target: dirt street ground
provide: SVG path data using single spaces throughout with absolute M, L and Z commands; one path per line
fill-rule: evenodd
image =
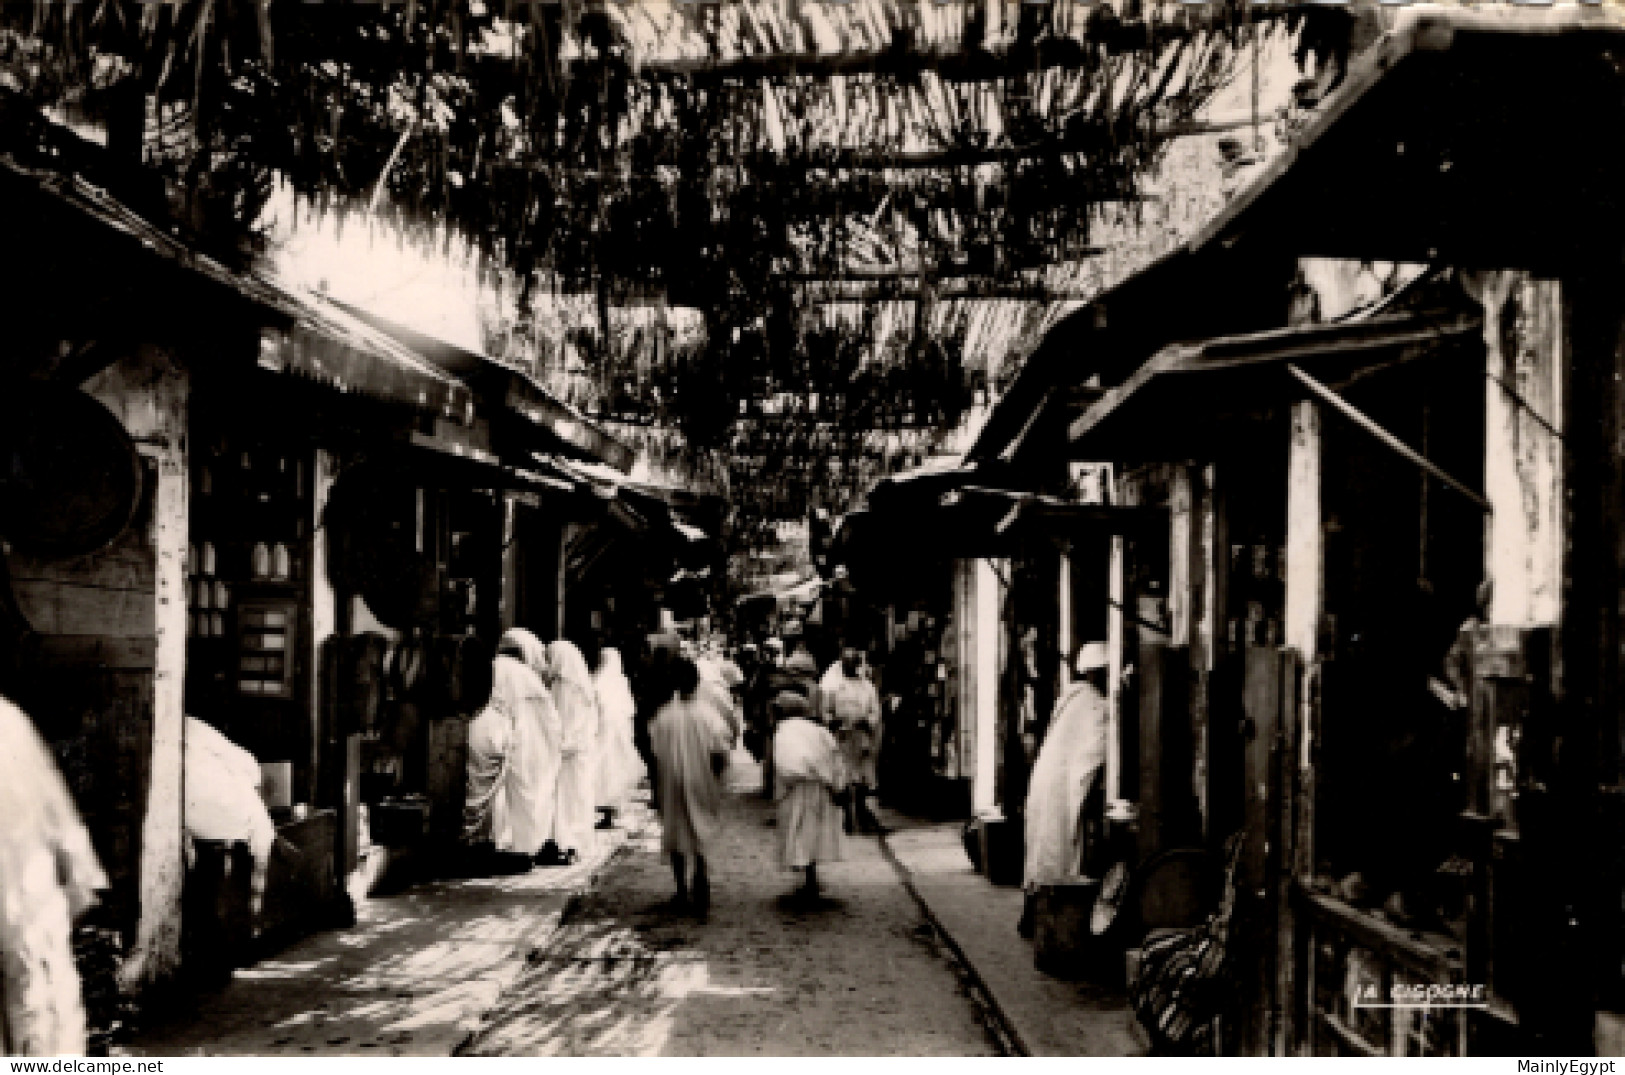
M 827 903 L 809 911 L 786 897 L 801 876 L 779 866 L 771 806 L 749 792 L 755 776 L 748 758 L 735 757 L 724 844 L 711 865 L 712 907 L 706 921 L 673 914 L 662 905 L 673 895 L 670 869 L 659 854 L 657 822 L 635 836 L 596 889 L 574 906 L 464 1051 L 477 1055 L 669 1056 L 676 1055 L 994 1055 L 998 1052 L 976 1005 L 873 836 L 848 839 L 848 860 L 821 871 Z

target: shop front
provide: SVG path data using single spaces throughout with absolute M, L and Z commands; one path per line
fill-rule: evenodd
M 473 406 L 464 387 L 308 299 L 261 278 L 224 269 L 92 184 L 54 172 L 64 158 L 90 164 L 100 158 L 66 132 L 37 130 L 42 146 L 61 143 L 65 158 L 19 143 L 0 175 L 11 205 L 61 236 L 59 252 L 37 259 L 25 285 L 7 295 L 22 346 L 8 366 L 6 499 L 10 694 L 27 709 L 53 744 L 113 886 L 91 924 L 116 939 L 119 988 L 136 993 L 190 968 L 189 956 L 216 967 L 252 958 L 248 931 L 261 926 L 267 941 L 342 917 L 340 857 L 345 837 L 321 728 L 321 650 L 337 616 L 327 577 L 324 513 L 338 449 L 350 446 L 356 428 L 399 430 L 426 423 L 471 421 Z M 196 756 L 207 725 L 252 754 L 259 786 L 237 789 L 270 812 L 279 837 L 261 864 L 242 862 L 248 850 L 203 837 L 213 818 L 188 804 L 221 775 Z M 247 878 L 255 865 L 268 871 L 259 921 L 250 923 Z M 224 898 L 227 873 L 242 880 L 243 900 Z
M 1461 751 L 1446 750 L 1448 722 L 1424 720 L 1430 669 L 1443 668 L 1458 625 L 1468 613 L 1483 561 L 1483 500 L 1452 478 L 1485 456 L 1480 400 L 1459 393 L 1462 377 L 1483 365 L 1478 318 L 1469 298 L 1449 274 L 1418 280 L 1382 305 L 1335 324 L 1301 326 L 1171 348 L 1151 361 L 1132 386 L 1093 407 L 1075 426 L 1075 451 L 1202 460 L 1174 466 L 1201 492 L 1192 540 L 1168 559 L 1170 571 L 1191 564 L 1169 592 L 1197 614 L 1190 627 L 1169 626 L 1190 641 L 1191 690 L 1173 690 L 1174 704 L 1141 704 L 1140 858 L 1173 847 L 1215 845 L 1243 831 L 1237 923 L 1243 991 L 1224 1040 L 1243 1053 L 1280 1049 L 1305 988 L 1291 926 L 1298 911 L 1318 956 L 1339 944 L 1339 901 L 1354 899 L 1359 921 L 1385 903 L 1403 836 L 1421 834 L 1412 868 L 1430 873 L 1446 863 L 1456 811 L 1446 800 L 1463 778 Z M 1334 394 L 1347 412 L 1319 426 L 1318 470 L 1308 473 L 1294 434 L 1309 384 Z M 1391 781 L 1414 790 L 1437 789 L 1432 816 L 1406 822 L 1385 805 L 1345 809 Z M 1316 537 L 1321 554 L 1306 566 L 1325 613 L 1310 625 L 1294 601 L 1305 593 L 1304 531 Z M 1305 696 L 1304 652 L 1292 644 L 1307 635 L 1315 648 L 1314 694 Z M 1314 750 L 1304 755 L 1302 712 L 1311 696 L 1318 721 Z M 1310 492 L 1325 518 L 1297 519 Z M 1317 894 L 1305 903 L 1298 882 L 1310 868 Z M 1402 446 L 1420 441 L 1434 447 L 1426 458 Z M 1146 435 L 1153 422 L 1184 434 Z M 1453 946 L 1459 959 L 1465 926 L 1457 922 Z M 1156 660 L 1142 645 L 1146 670 Z
M 1069 334 L 1096 347 L 1074 373 L 1044 362 L 972 458 L 1031 457 L 1026 431 L 1069 377 L 1099 372 L 1107 390 L 1071 421 L 1066 457 L 1110 461 L 1171 511 L 1164 597 L 1170 658 L 1188 645 L 1188 690 L 1170 706 L 1151 704 L 1153 654 L 1139 644 L 1140 742 L 1137 837 L 1143 852 L 1246 832 L 1238 886 L 1236 1001 L 1218 1037 L 1221 1052 L 1433 1055 L 1502 1053 L 1541 1045 L 1587 1051 L 1594 1008 L 1618 1004 L 1618 913 L 1586 892 L 1621 890 L 1612 780 L 1617 780 L 1618 516 L 1595 491 L 1617 489 L 1617 246 L 1616 169 L 1583 131 L 1620 122 L 1610 68 L 1595 61 L 1622 33 L 1611 15 L 1574 12 L 1410 12 L 1311 120 L 1295 147 L 1190 245 L 1104 296 Z M 1491 228 L 1493 194 L 1511 180 L 1492 146 L 1524 145 L 1515 172 L 1540 159 L 1581 193 Z M 1223 318 L 1216 302 L 1238 289 L 1275 297 L 1277 308 Z M 1136 593 L 1133 545 L 1111 575 L 1154 621 L 1158 598 Z M 1189 300 L 1163 313 L 1143 297 L 1189 276 Z M 1516 68 L 1531 79 L 1506 86 L 1491 73 Z M 1583 120 L 1560 102 L 1596 101 Z M 1423 96 L 1440 104 L 1424 114 L 1405 105 Z M 1619 1021 L 1599 1012 L 1597 1040 Z
M 1020 873 L 1022 812 L 1028 774 L 1037 756 L 1056 700 L 1070 682 L 1068 669 L 1080 644 L 1105 640 L 1113 622 L 1110 580 L 1111 551 L 1134 533 L 1143 536 L 1167 525 L 1160 509 L 1012 488 L 1009 472 L 964 468 L 923 472 L 883 481 L 870 496 L 868 508 L 849 517 L 836 543 L 836 557 L 851 567 L 851 579 L 866 601 L 889 603 L 893 642 L 880 678 L 897 709 L 892 767 L 898 783 L 891 793 L 922 805 L 923 812 L 973 817 L 987 830 L 1003 882 Z M 1117 781 L 1123 752 L 1115 749 L 1111 780 Z M 1114 742 L 1121 740 L 1122 728 L 1114 722 Z

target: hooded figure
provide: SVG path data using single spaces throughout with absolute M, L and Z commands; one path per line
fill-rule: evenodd
M 1081 647 L 1076 666 L 1081 679 L 1064 694 L 1057 704 L 1030 776 L 1025 807 L 1025 854 L 1023 884 L 1028 897 L 1021 928 L 1024 934 L 1030 929 L 1033 897 L 1041 885 L 1077 877 L 1080 859 L 1081 810 L 1104 765 L 1107 748 L 1107 700 L 1103 689 L 1107 665 L 1107 646 L 1094 641 Z
M 620 654 L 616 648 L 606 648 L 601 652 L 600 666 L 593 677 L 600 713 L 598 805 L 613 812 L 620 810 L 628 797 L 646 775 L 646 767 L 634 744 L 635 704 L 630 683 L 623 672 Z
M 564 640 L 551 642 L 548 648 L 552 692 L 561 722 L 560 763 L 553 839 L 567 861 L 584 854 L 592 848 L 596 817 L 598 769 L 595 750 L 599 734 L 600 717 L 594 682 L 582 654 L 574 644 Z
M 25 713 L 0 697 L 0 757 L 5 759 L 5 776 L 0 781 L 0 1053 L 12 1056 L 82 1055 L 86 1051 L 87 1035 L 80 980 L 71 949 L 72 922 L 95 902 L 96 892 L 109 886 L 52 755 Z
M 506 631 L 499 642 L 496 672 L 504 698 L 514 701 L 513 758 L 507 774 L 510 833 L 508 846 L 497 845 L 499 849 L 535 856 L 553 835 L 560 758 L 561 720 L 545 681 L 548 664 L 546 647 L 528 630 L 517 628 Z
M 816 863 L 844 859 L 843 812 L 835 797 L 848 786 L 840 746 L 829 730 L 811 719 L 811 707 L 804 697 L 786 690 L 772 702 L 777 718 L 772 750 L 775 770 L 782 857 L 785 867 L 807 870 L 801 895 L 817 895 Z
M 523 868 L 533 856 L 540 838 L 537 828 L 542 816 L 534 793 L 544 757 L 536 709 L 546 693 L 536 676 L 517 658 L 503 653 L 493 660 L 491 695 L 469 726 L 463 840 L 475 848 L 498 853 L 504 867 Z M 507 857 L 524 858 L 525 863 L 509 862 Z

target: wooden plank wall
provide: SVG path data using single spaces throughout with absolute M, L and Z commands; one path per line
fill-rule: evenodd
M 20 699 L 53 744 L 113 888 L 100 914 L 126 934 L 126 986 L 142 986 L 172 971 L 179 956 L 179 914 L 182 877 L 181 738 L 186 606 L 184 586 L 187 533 L 186 376 L 168 353 L 145 345 L 86 382 L 85 390 L 118 417 L 141 453 L 145 470 L 143 501 L 131 526 L 105 550 L 77 558 L 48 559 L 10 553 L 7 563 L 18 608 L 40 639 Z
M 150 499 L 129 531 L 104 553 L 68 560 L 42 560 L 14 552 L 7 560 L 19 609 L 40 637 L 27 697 L 19 699 L 51 741 L 113 888 L 104 910 L 109 923 L 133 936 L 139 911 L 138 883 L 142 825 L 150 766 L 155 635 L 155 556 L 143 537 L 150 522 Z

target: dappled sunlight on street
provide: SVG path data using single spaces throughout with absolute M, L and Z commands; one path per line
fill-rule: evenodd
M 476 1055 L 570 1055 L 605 1056 L 874 1054 L 969 1055 L 994 1051 L 985 1029 L 896 874 L 870 837 L 849 839 L 847 859 L 824 868 L 825 898 L 813 904 L 789 896 L 801 875 L 781 867 L 771 806 L 755 794 L 761 779 L 749 757 L 737 753 L 725 777 L 730 794 L 721 845 L 709 863 L 713 902 L 705 919 L 670 909 L 672 875 L 659 853 L 658 830 L 629 844 L 625 857 L 563 922 L 472 1040 L 467 1051 Z
M 519 976 L 527 957 L 552 935 L 570 895 L 587 888 L 628 832 L 597 832 L 596 850 L 569 868 L 540 868 L 508 877 L 428 881 L 358 902 L 355 927 L 312 935 L 283 953 L 234 972 L 232 983 L 198 998 L 196 1011 L 149 1030 L 128 1051 L 148 1055 L 176 1055 L 203 1049 L 213 1055 L 359 1054 L 446 1055 L 461 1044 Z M 628 821 L 637 827 L 643 806 L 634 803 Z

